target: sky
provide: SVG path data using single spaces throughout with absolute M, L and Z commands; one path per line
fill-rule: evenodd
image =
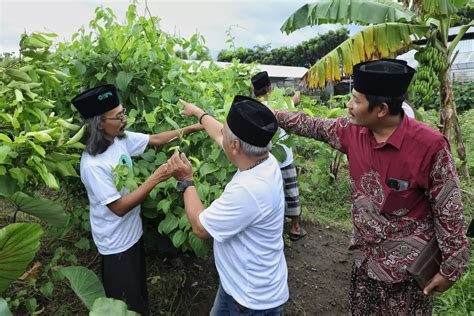
M 152 14 L 159 17 L 162 30 L 188 38 L 198 32 L 204 36 L 213 56 L 216 57 L 220 50 L 229 48 L 225 41 L 227 37 L 226 31 L 230 28 L 236 47 L 240 46 L 250 48 L 256 45 L 264 45 L 270 43 L 272 48 L 283 46 L 294 46 L 319 34 L 340 28 L 340 25 L 327 25 L 305 28 L 288 35 L 281 33 L 280 28 L 286 19 L 301 6 L 312 1 L 308 0 L 215 0 L 211 1 L 193 0 L 148 0 L 148 7 Z M 97 6 L 109 7 L 113 10 L 119 21 L 125 21 L 125 12 L 130 2 L 121 0 L 48 0 L 0 0 L 0 52 L 18 52 L 20 36 L 23 32 L 53 32 L 59 35 L 59 41 L 70 41 L 71 35 L 83 26 L 87 29 L 88 23 L 94 16 L 94 11 Z M 145 10 L 145 0 L 139 0 L 138 5 L 138 14 L 143 14 Z

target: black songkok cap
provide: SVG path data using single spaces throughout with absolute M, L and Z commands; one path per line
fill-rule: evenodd
M 93 117 L 104 113 L 118 106 L 120 103 L 117 91 L 114 85 L 107 84 L 86 90 L 72 99 L 71 102 L 85 119 Z
M 355 65 L 353 69 L 354 85 L 354 89 L 359 92 L 367 95 L 389 97 L 397 97 L 402 95 L 406 92 L 411 81 L 415 73 L 414 69 L 407 65 L 406 61 L 394 59 L 380 59 L 380 60 L 361 63 Z
M 267 71 L 262 71 L 253 76 L 251 80 L 254 88 L 256 90 L 260 90 L 264 88 L 265 88 L 271 84 Z
M 235 96 L 226 119 L 229 128 L 238 138 L 252 145 L 259 147 L 264 147 L 268 145 L 278 128 L 277 122 L 275 117 L 271 110 L 261 103 L 251 98 L 237 95 Z

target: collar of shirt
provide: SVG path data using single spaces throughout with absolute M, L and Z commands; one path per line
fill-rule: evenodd
M 400 150 L 405 134 L 409 121 L 407 115 L 404 115 L 400 124 L 397 128 L 387 140 L 386 142 L 382 143 L 377 143 L 373 135 L 372 131 L 365 127 L 362 128 L 361 131 L 362 134 L 368 134 L 371 139 L 374 149 L 380 149 L 384 147 L 388 144 L 392 145 L 394 147 L 398 150 Z

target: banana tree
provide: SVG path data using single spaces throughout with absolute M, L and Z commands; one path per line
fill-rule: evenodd
M 306 4 L 293 13 L 285 22 L 281 28 L 282 32 L 290 33 L 307 26 L 335 23 L 367 25 L 367 27 L 342 43 L 312 66 L 303 78 L 303 83 L 310 88 L 322 88 L 329 82 L 334 82 L 341 79 L 341 64 L 343 74 L 350 75 L 354 64 L 383 57 L 393 57 L 417 46 L 413 44 L 413 40 L 424 38 L 433 45 L 443 56 L 445 66 L 439 72 L 441 105 L 440 106 L 440 129 L 449 139 L 452 126 L 454 127 L 457 150 L 461 163 L 461 173 L 468 180 L 467 158 L 453 99 L 451 79 L 449 75 L 452 63 L 456 57 L 455 49 L 460 40 L 473 23 L 462 26 L 459 32 L 451 42 L 447 41 L 450 23 L 458 9 L 466 5 L 467 0 L 426 0 L 404 1 L 405 5 L 388 0 L 321 0 L 310 4 Z

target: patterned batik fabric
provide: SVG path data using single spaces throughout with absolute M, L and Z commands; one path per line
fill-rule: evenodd
M 388 283 L 375 280 L 369 277 L 367 273 L 367 266 L 363 264 L 359 267 L 353 263 L 350 289 L 349 294 L 349 302 L 351 314 L 355 316 L 381 315 L 385 316 L 414 315 L 418 316 L 431 315 L 433 306 L 433 299 L 432 295 L 424 295 L 422 291 L 417 285 L 415 281 L 411 278 L 399 283 Z
M 351 185 L 351 201 L 353 228 L 351 248 L 354 252 L 356 265 L 360 266 L 363 261 L 367 260 L 367 273 L 372 279 L 392 283 L 397 283 L 407 280 L 408 276 L 406 269 L 415 259 L 430 239 L 436 236 L 443 258 L 440 270 L 441 274 L 453 281 L 457 280 L 466 269 L 469 255 L 469 245 L 463 230 L 464 223 L 463 206 L 461 201 L 459 181 L 447 141 L 444 136 L 425 124 L 404 117 L 399 126 L 384 143 L 377 143 L 373 134 L 368 128 L 350 124 L 347 117 L 336 119 L 326 119 L 311 117 L 302 112 L 274 111 L 279 125 L 288 132 L 323 141 L 347 155 Z M 399 191 L 386 185 L 391 178 L 398 179 L 408 183 L 408 187 Z
M 285 207 L 285 216 L 291 217 L 295 217 L 300 215 L 301 211 L 300 204 L 299 191 L 297 177 L 297 172 L 296 168 L 294 164 L 291 164 L 281 169 L 284 185 Z

